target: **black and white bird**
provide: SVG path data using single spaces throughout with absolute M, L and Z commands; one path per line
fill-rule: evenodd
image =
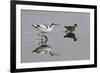
M 32 26 L 39 30 L 42 34 L 44 33 L 48 33 L 52 31 L 53 31 L 54 26 L 59 25 L 54 23 L 53 23 L 52 22 L 50 26 L 45 24 L 32 24 Z
M 43 35 L 46 33 L 50 33 L 49 32 L 53 31 L 54 27 L 55 26 L 60 24 L 51 23 L 51 25 L 41 24 L 32 24 L 32 26 L 36 28 L 36 29 L 40 31 L 40 34 L 38 34 L 46 38 L 47 40 L 47 37 Z

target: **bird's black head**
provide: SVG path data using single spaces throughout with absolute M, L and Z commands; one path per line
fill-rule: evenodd
M 55 23 L 51 23 L 51 25 L 55 25 L 56 27 L 56 24 Z
M 57 25 L 55 23 L 51 23 L 50 27 L 55 26 Z
M 52 26 L 56 26 L 61 24 L 59 24 L 51 23 L 50 27 Z
M 74 24 L 74 26 L 77 26 L 77 24 Z
M 80 27 L 76 24 L 73 25 L 78 28 Z

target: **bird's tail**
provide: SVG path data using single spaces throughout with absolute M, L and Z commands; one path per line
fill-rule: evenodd
M 33 24 L 31 25 L 36 28 L 37 28 L 37 25 Z
M 37 49 L 36 49 L 32 51 L 32 53 L 37 51 Z
M 32 53 L 37 51 L 35 50 L 33 50 Z

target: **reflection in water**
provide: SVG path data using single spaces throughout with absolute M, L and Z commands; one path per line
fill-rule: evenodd
M 36 48 L 36 49 L 31 52 L 34 52 L 44 54 L 50 53 L 48 54 L 52 55 L 50 56 L 59 55 L 53 52 L 55 51 L 53 51 L 51 46 L 47 45 L 40 45 L 40 46 Z
M 67 34 L 63 37 L 66 38 L 71 38 L 75 41 L 77 41 L 78 37 L 77 39 L 75 33 L 69 32 L 70 33 L 65 33 Z
M 57 55 L 59 54 L 54 53 L 54 52 L 51 46 L 50 46 L 46 44 L 48 40 L 46 39 L 45 41 L 41 39 L 41 40 L 38 47 L 31 52 L 34 53 L 35 51 L 35 53 L 48 54 L 48 53 L 52 56 Z M 46 36 L 43 37 L 48 38 Z
M 46 44 L 48 40 L 47 36 L 43 35 L 41 37 L 41 42 L 40 40 L 39 45 L 41 45 Z M 43 39 L 44 38 L 46 39 Z

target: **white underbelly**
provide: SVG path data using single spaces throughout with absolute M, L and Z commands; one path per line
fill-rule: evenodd
M 40 29 L 40 32 L 45 33 L 51 32 L 53 30 L 49 29 Z

